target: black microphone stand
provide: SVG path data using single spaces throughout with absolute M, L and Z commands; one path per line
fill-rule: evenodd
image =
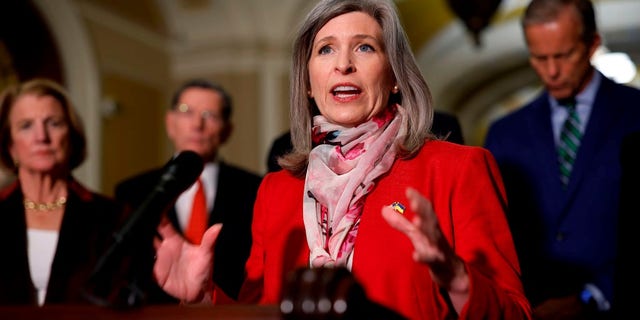
M 146 288 L 148 287 L 148 282 L 141 279 L 151 278 L 153 267 L 153 238 L 157 235 L 155 230 L 160 222 L 161 214 L 137 215 L 133 211 L 132 218 L 118 231 L 114 232 L 111 244 L 97 262 L 90 276 L 86 287 L 85 296 L 90 302 L 96 305 L 120 309 L 139 307 L 144 304 Z M 148 198 L 140 207 L 152 211 L 163 212 L 166 208 L 155 205 L 152 198 Z M 138 241 L 132 241 L 132 234 L 136 234 Z
M 184 151 L 165 165 L 164 172 L 153 190 L 138 208 L 129 215 L 128 219 L 118 231 L 114 232 L 111 244 L 100 258 L 94 268 L 85 287 L 84 297 L 96 305 L 119 308 L 131 308 L 141 306 L 146 298 L 146 293 L 152 281 L 155 248 L 153 246 L 154 237 L 158 236 L 156 231 L 162 216 L 169 206 L 173 204 L 180 193 L 193 184 L 203 170 L 203 162 L 199 155 L 191 151 Z M 132 234 L 136 235 L 136 241 L 132 241 Z

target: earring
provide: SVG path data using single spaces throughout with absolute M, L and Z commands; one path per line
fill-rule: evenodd
M 19 167 L 19 161 L 16 159 L 13 160 L 14 164 L 14 167 L 17 168 Z
M 308 90 L 307 93 L 308 97 L 311 98 L 313 97 L 312 94 L 311 90 Z
M 392 88 L 392 93 L 396 94 L 397 93 L 399 92 L 399 89 L 397 85 L 394 85 L 393 90 Z

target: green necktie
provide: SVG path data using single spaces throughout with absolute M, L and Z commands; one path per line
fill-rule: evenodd
M 582 134 L 579 128 L 580 120 L 577 113 L 575 100 L 571 100 L 560 104 L 564 107 L 567 108 L 568 116 L 561 130 L 558 148 L 558 157 L 560 169 L 560 179 L 565 190 L 569 182 L 569 179 L 577 153 L 579 147 Z

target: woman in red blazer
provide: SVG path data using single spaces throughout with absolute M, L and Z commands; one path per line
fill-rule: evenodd
M 518 261 L 504 213 L 506 204 L 502 182 L 494 160 L 487 150 L 437 140 L 429 131 L 434 116 L 430 93 L 411 52 L 392 2 L 384 0 L 326 0 L 319 2 L 306 18 L 294 43 L 291 96 L 291 128 L 294 150 L 278 161 L 285 170 L 266 175 L 259 190 L 254 210 L 251 253 L 246 265 L 247 277 L 240 296 L 240 301 L 276 304 L 282 300 L 285 278 L 297 268 L 343 267 L 350 270 L 370 300 L 408 319 L 526 319 L 532 316 L 520 282 Z M 211 249 L 221 225 L 209 229 L 200 248 L 186 244 L 168 227 L 160 229 L 163 241 L 158 241 L 155 276 L 167 292 L 188 301 L 202 300 L 214 258 Z

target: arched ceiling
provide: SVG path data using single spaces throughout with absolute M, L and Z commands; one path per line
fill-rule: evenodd
M 433 92 L 437 107 L 457 112 L 474 104 L 473 108 L 484 109 L 494 99 L 502 99 L 506 95 L 537 80 L 528 66 L 526 47 L 522 38 L 518 19 L 529 0 L 503 0 L 489 27 L 480 34 L 482 47 L 476 47 L 467 31 L 450 9 L 446 0 L 395 0 L 400 15 L 418 62 Z M 233 65 L 242 65 L 244 57 L 249 56 L 253 67 L 267 57 L 281 66 L 288 64 L 289 50 L 295 28 L 318 0 L 149 0 L 125 1 L 97 0 L 74 0 L 104 6 L 136 20 L 147 28 L 163 35 L 167 40 L 167 46 L 174 59 L 174 72 L 198 70 L 204 65 L 224 68 Z M 636 0 L 595 0 L 597 18 L 606 43 L 614 51 L 626 51 L 636 61 L 640 61 L 640 2 Z
M 166 20 L 168 30 L 178 49 L 191 50 L 203 47 L 209 48 L 229 46 L 234 47 L 258 46 L 275 47 L 289 47 L 291 38 L 296 25 L 315 2 L 307 0 L 236 0 L 232 1 L 216 0 L 156 0 Z
M 177 51 L 185 51 L 202 49 L 255 47 L 270 50 L 288 50 L 295 27 L 317 0 L 147 0 L 125 1 L 101 0 L 74 0 L 80 3 L 90 3 L 107 9 L 147 29 L 168 39 L 169 47 Z M 458 21 L 445 0 L 395 0 L 397 7 L 415 53 L 419 55 L 453 27 L 462 29 L 462 22 Z M 491 27 L 517 19 L 528 0 L 502 0 L 499 10 L 493 18 Z M 619 7 L 618 12 L 632 14 L 636 9 L 638 0 L 595 0 L 596 7 Z M 626 46 L 638 46 L 637 36 L 630 35 L 628 30 L 615 26 L 622 31 L 611 32 L 605 40 L 614 45 L 623 41 Z M 597 8 L 599 20 L 610 20 L 603 24 L 611 24 L 615 22 L 615 17 L 602 18 L 603 13 Z M 633 7 L 633 10 L 625 10 L 624 6 Z M 636 17 L 640 12 L 635 12 Z
M 79 3 L 89 3 L 96 6 L 104 8 L 127 20 L 132 21 L 144 28 L 161 35 L 167 35 L 169 31 L 167 24 L 168 20 L 164 12 L 161 11 L 161 7 L 157 5 L 158 0 L 113 1 L 115 0 L 75 0 Z
M 448 6 L 445 0 L 433 0 L 429 1 L 419 0 L 405 0 L 403 1 L 397 1 L 397 5 L 400 15 L 413 49 L 416 50 L 423 47 L 428 40 L 436 36 L 438 32 L 449 24 L 455 17 Z

